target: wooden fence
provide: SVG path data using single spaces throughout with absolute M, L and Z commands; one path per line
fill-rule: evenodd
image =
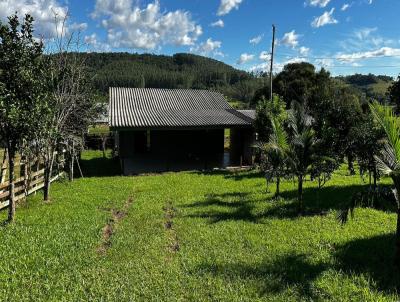
M 28 174 L 25 163 L 16 162 L 16 167 L 20 166 L 20 177 L 14 180 L 14 189 L 15 201 L 19 201 L 29 195 L 36 192 L 44 187 L 44 178 L 45 180 L 44 172 L 46 171 L 37 164 L 33 165 L 37 167 L 37 171 L 32 172 Z M 9 181 L 5 181 L 5 171 L 6 167 L 3 162 L 0 173 L 0 211 L 8 208 L 9 204 L 9 198 L 10 194 L 9 185 Z M 58 169 L 56 174 L 51 177 L 51 182 L 53 182 L 62 176 L 64 172 L 59 172 Z

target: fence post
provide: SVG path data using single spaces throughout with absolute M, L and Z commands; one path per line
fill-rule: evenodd
M 2 164 L 0 174 L 0 184 L 5 182 L 6 178 L 6 175 L 8 163 L 8 150 L 6 149 L 4 149 L 4 152 Z

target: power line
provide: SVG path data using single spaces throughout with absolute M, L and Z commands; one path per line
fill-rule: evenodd
M 333 68 L 400 68 L 400 65 L 371 65 L 355 66 L 347 65 L 349 66 L 341 65 L 328 65 L 318 64 L 316 65 L 321 65 L 322 67 Z
M 296 59 L 294 58 L 304 59 L 328 59 L 344 61 L 348 61 L 352 58 L 346 59 L 344 58 L 339 56 L 325 57 L 304 56 L 295 56 L 292 54 L 286 53 L 280 53 L 280 54 L 276 56 L 283 57 L 290 59 Z M 383 55 L 381 56 L 369 57 L 361 58 L 357 58 L 351 60 L 353 60 L 373 59 L 384 58 L 400 58 L 400 55 Z

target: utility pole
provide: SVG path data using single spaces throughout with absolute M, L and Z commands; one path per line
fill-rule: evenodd
M 273 34 L 272 39 L 272 46 L 271 57 L 270 74 L 270 99 L 272 102 L 273 96 L 273 68 L 274 58 L 275 40 L 275 32 L 276 30 L 275 25 L 272 25 Z

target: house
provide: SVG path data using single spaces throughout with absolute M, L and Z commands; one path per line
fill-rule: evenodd
M 254 116 L 251 112 L 241 112 L 232 108 L 222 94 L 216 92 L 201 90 L 166 89 L 126 88 L 110 88 L 109 115 L 110 130 L 115 132 L 115 142 L 124 174 L 127 175 L 140 173 L 200 169 L 207 169 L 231 165 L 252 164 L 251 146 L 254 138 L 254 130 L 253 126 Z M 230 153 L 224 153 L 225 129 L 230 129 Z

